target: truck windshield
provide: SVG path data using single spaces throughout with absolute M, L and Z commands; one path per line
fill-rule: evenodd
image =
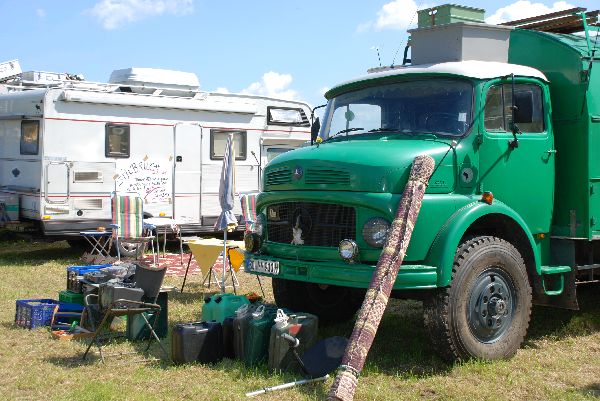
M 423 133 L 428 133 L 445 136 L 460 136 L 466 133 L 471 126 L 472 114 L 473 85 L 468 81 L 459 79 L 437 78 L 429 78 L 425 80 L 417 80 L 374 86 L 342 94 L 329 100 L 325 113 L 320 135 L 323 140 L 337 135 L 377 134 L 382 132 L 407 135 Z

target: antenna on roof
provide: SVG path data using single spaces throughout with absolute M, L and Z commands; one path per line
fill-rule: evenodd
M 380 67 L 382 66 L 381 61 L 380 55 L 379 48 L 378 46 L 373 46 L 372 45 L 371 50 L 376 50 L 378 58 L 379 66 Z

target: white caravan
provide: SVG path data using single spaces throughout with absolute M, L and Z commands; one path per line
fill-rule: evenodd
M 0 86 L 0 202 L 18 202 L 19 226 L 32 228 L 49 237 L 73 239 L 81 231 L 107 225 L 111 219 L 110 195 L 112 191 L 137 192 L 144 198 L 144 212 L 147 217 L 167 216 L 182 222 L 181 230 L 186 233 L 210 232 L 220 211 L 218 193 L 223 154 L 227 135 L 234 134 L 236 150 L 236 190 L 241 193 L 258 190 L 262 168 L 272 156 L 300 145 L 310 138 L 310 107 L 305 103 L 251 95 L 201 92 L 195 74 L 153 69 L 129 68 L 115 71 L 107 84 L 87 82 L 76 76 L 55 73 L 25 72 L 5 80 Z M 4 213 L 4 220 L 10 219 L 10 214 Z M 7 210 L 13 205 L 3 204 Z M 236 214 L 241 214 L 238 204 Z

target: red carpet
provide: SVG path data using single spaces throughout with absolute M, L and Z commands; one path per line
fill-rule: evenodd
M 191 256 L 191 253 L 184 253 L 183 258 L 183 266 L 181 263 L 180 253 L 168 253 L 163 257 L 161 252 L 159 259 L 159 266 L 167 266 L 166 276 L 178 276 L 183 277 L 185 274 L 186 268 Z M 188 275 L 193 274 L 200 274 L 200 272 L 196 260 L 192 257 L 189 267 Z M 214 272 L 220 272 L 222 268 L 222 258 L 220 255 L 213 266 Z M 152 264 L 153 260 L 152 255 L 147 255 L 141 260 L 148 264 Z

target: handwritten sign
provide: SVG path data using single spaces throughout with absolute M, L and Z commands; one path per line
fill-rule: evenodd
M 164 161 L 153 161 L 149 159 L 148 160 L 134 161 L 124 168 L 117 170 L 116 187 L 117 191 L 122 192 L 133 192 L 137 193 L 143 198 L 145 203 L 156 203 L 169 202 L 172 198 L 172 178 L 171 163 Z

